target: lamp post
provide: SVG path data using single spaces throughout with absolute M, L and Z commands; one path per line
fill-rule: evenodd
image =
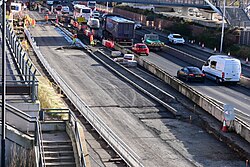
M 5 103 L 6 85 L 6 37 L 5 39 L 6 35 L 6 0 L 3 0 L 2 3 L 2 130 L 1 147 L 1 167 L 5 167 L 5 159 L 6 155 L 5 150 L 5 130 Z
M 220 49 L 220 53 L 222 53 L 223 47 L 224 32 L 224 26 L 225 22 L 224 24 L 225 20 L 225 10 L 226 0 L 224 0 L 223 5 L 223 12 L 222 16 L 223 14 L 222 18 L 223 16 L 222 23 L 222 32 L 221 36 Z

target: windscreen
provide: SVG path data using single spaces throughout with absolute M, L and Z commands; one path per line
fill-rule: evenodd
M 158 35 L 150 35 L 149 38 L 151 40 L 158 40 L 159 39 Z
M 182 36 L 180 35 L 173 35 L 174 38 L 182 38 Z
M 193 74 L 201 74 L 202 73 L 199 68 L 188 68 L 189 72 Z
M 89 2 L 88 5 L 90 7 L 95 7 L 96 3 L 92 2 Z
M 82 13 L 91 13 L 91 9 L 82 9 Z
M 146 48 L 146 46 L 144 45 L 138 45 L 138 48 Z

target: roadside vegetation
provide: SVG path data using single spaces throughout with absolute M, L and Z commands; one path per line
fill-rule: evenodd
M 67 108 L 65 104 L 62 100 L 62 95 L 57 93 L 55 90 L 56 88 L 59 92 L 60 90 L 57 86 L 52 83 L 47 79 L 46 78 L 41 76 L 41 77 L 38 78 L 39 82 L 38 93 L 38 98 L 40 102 L 41 108 L 52 109 L 58 109 L 58 110 L 54 110 L 49 112 L 59 112 L 64 110 L 60 110 L 61 109 L 65 109 Z M 68 118 L 68 114 L 64 114 L 59 118 L 63 119 L 67 119 Z M 58 114 L 51 115 L 55 117 L 55 118 L 55 120 L 58 116 Z M 54 119 L 54 118 L 50 118 L 50 119 Z
M 172 24 L 172 25 L 163 28 L 163 32 L 167 34 L 171 32 L 178 33 L 184 36 L 189 40 L 193 40 L 197 43 L 204 43 L 206 48 L 207 47 L 212 49 L 216 48 L 218 52 L 220 47 L 221 35 L 221 27 L 213 28 L 206 27 L 202 25 L 200 25 L 189 20 L 189 21 L 182 19 L 184 18 L 174 17 L 170 17 L 164 16 L 161 14 L 156 14 L 152 11 L 135 8 L 128 6 L 119 6 L 119 5 L 114 8 L 117 8 L 135 13 L 141 14 L 147 17 L 147 19 L 152 20 L 156 18 L 167 20 L 173 23 Z M 250 47 L 248 46 L 239 45 L 238 42 L 239 36 L 240 34 L 240 30 L 236 28 L 227 28 L 229 29 L 225 29 L 224 36 L 223 48 L 223 52 L 228 53 L 229 53 L 235 57 L 244 59 L 248 57 L 250 60 Z M 197 33 L 197 29 L 198 31 L 200 33 Z

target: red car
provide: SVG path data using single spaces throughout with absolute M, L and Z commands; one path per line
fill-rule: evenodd
M 144 54 L 149 55 L 149 49 L 146 44 L 140 43 L 135 44 L 132 48 L 132 51 L 136 53 L 137 54 Z

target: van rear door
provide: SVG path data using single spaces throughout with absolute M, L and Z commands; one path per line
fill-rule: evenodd
M 240 80 L 241 70 L 241 66 L 240 62 L 233 60 L 229 60 L 231 61 L 226 61 L 224 73 L 225 74 L 224 79 L 226 81 L 238 81 Z

